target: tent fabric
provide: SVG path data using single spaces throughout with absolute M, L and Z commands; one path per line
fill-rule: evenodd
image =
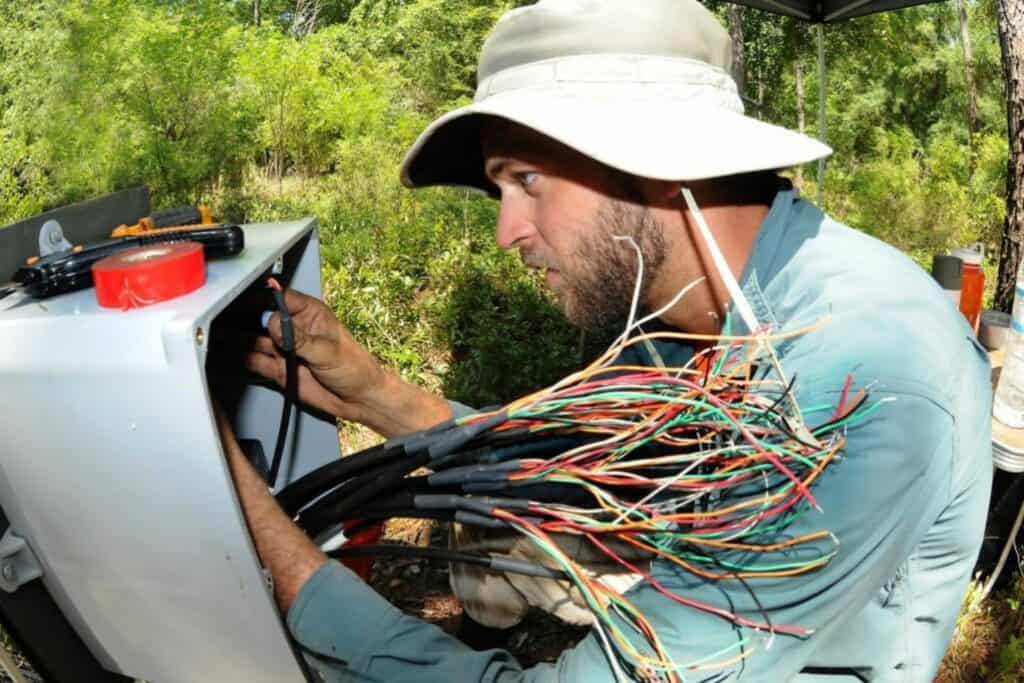
M 940 0 L 822 0 L 818 1 L 808 0 L 728 0 L 734 4 L 744 5 L 814 23 L 833 23 L 869 14 L 899 9 L 911 6 L 936 2 Z

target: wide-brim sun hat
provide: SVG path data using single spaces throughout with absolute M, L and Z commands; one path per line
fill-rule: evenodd
M 481 125 L 492 116 L 526 126 L 602 163 L 632 175 L 663 180 L 690 181 L 757 171 L 784 169 L 828 156 L 832 149 L 811 137 L 746 116 L 731 71 L 730 37 L 714 15 L 695 0 L 542 0 L 534 5 L 510 11 L 499 20 L 481 51 L 475 100 L 438 118 L 421 134 L 407 154 L 401 168 L 402 183 L 410 187 L 441 185 L 467 186 L 496 195 L 496 189 L 485 174 L 480 139 Z

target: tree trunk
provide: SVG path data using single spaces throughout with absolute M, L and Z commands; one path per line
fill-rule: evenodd
M 1021 121 L 1024 116 L 1024 0 L 996 0 L 997 24 L 1001 48 L 1006 91 L 1009 149 L 1006 202 L 1007 214 L 1000 250 L 1000 261 L 996 293 L 996 308 L 1006 312 L 1011 310 L 1024 237 L 1024 126 Z
M 975 168 L 976 154 L 974 142 L 977 129 L 978 107 L 977 103 L 978 99 L 973 70 L 973 58 L 969 30 L 969 25 L 964 0 L 956 0 L 960 24 L 968 102 L 967 111 L 969 158 L 969 175 L 972 179 Z
M 758 65 L 757 106 L 757 118 L 762 119 L 761 111 L 764 104 L 765 90 L 765 83 L 762 63 Z
M 804 84 L 801 63 L 799 57 L 794 60 L 796 95 L 797 100 L 796 105 L 798 126 L 798 130 L 801 134 L 805 134 L 805 99 Z M 803 166 L 797 166 L 796 171 L 796 181 L 798 186 L 803 183 Z
M 316 32 L 318 18 L 320 10 L 320 0 L 297 0 L 292 29 L 294 33 L 297 37 L 302 37 Z
M 257 27 L 261 25 L 261 17 L 260 0 L 254 0 L 253 5 L 253 15 L 254 23 Z
M 728 8 L 728 16 L 729 30 L 732 47 L 732 74 L 737 86 L 740 96 L 746 95 L 746 71 L 743 28 L 744 7 L 731 3 Z

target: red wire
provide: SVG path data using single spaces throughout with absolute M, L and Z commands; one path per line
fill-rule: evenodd
M 811 631 L 800 627 L 781 625 L 770 625 L 752 621 L 717 607 L 682 597 L 667 589 L 648 573 L 641 570 L 617 554 L 598 540 L 590 533 L 585 536 L 607 555 L 631 572 L 642 576 L 648 583 L 662 594 L 676 602 L 691 607 L 716 615 L 731 621 L 736 624 L 763 631 L 773 631 L 803 636 L 809 635 Z
M 848 374 L 842 392 L 840 400 L 835 411 L 830 418 L 829 422 L 834 421 L 838 416 L 842 414 L 844 408 L 848 397 L 848 394 L 852 384 L 853 378 L 852 374 Z

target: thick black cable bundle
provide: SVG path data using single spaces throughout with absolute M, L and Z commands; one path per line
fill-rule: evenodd
M 286 371 L 285 383 L 283 389 L 284 399 L 279 427 L 271 465 L 267 478 L 268 484 L 272 487 L 276 485 L 290 426 L 292 414 L 297 403 L 298 383 L 298 362 L 295 346 L 294 326 L 286 304 L 283 291 L 272 286 L 271 290 L 280 319 L 282 340 L 282 349 L 285 353 Z

